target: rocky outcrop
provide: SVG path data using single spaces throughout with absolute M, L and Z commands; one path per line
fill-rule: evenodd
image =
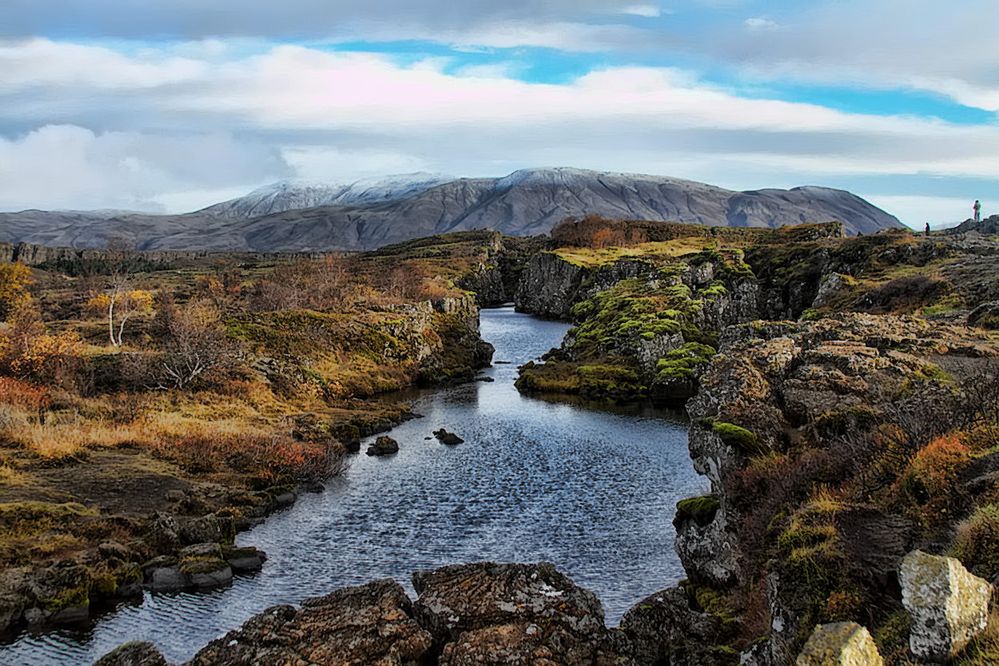
M 909 643 L 912 653 L 921 659 L 940 662 L 948 660 L 959 654 L 975 636 L 984 630 L 988 622 L 989 608 L 993 590 L 988 582 L 969 573 L 959 561 L 953 558 L 935 556 L 915 550 L 904 558 L 898 575 L 902 588 L 902 601 L 912 620 Z
M 432 635 L 418 625 L 412 614 L 412 605 L 401 586 L 390 580 L 381 580 L 362 586 L 343 589 L 324 597 L 304 601 L 300 610 L 289 606 L 274 607 L 253 618 L 242 627 L 209 644 L 189 662 L 189 666 L 253 666 L 257 664 L 299 663 L 322 664 L 381 664 L 416 665 L 421 663 L 432 647 Z
M 168 666 L 168 662 L 162 654 L 152 643 L 144 642 L 131 642 L 120 646 L 95 662 L 94 666 Z
M 675 666 L 706 666 L 726 661 L 712 649 L 721 629 L 719 620 L 708 613 L 694 609 L 686 591 L 680 588 L 672 588 L 653 595 L 643 600 L 625 614 L 620 623 L 620 630 L 629 640 L 633 657 L 637 664 L 669 664 Z
M 526 565 L 482 563 L 447 567 L 413 575 L 414 585 L 420 596 L 414 604 L 395 581 L 383 580 L 338 591 L 324 597 L 306 600 L 301 607 L 279 606 L 267 610 L 198 652 L 188 666 L 247 666 L 278 663 L 415 665 L 436 663 L 454 665 L 493 664 L 565 664 L 571 666 L 652 663 L 645 656 L 679 650 L 709 632 L 714 620 L 692 609 L 681 592 L 671 591 L 651 597 L 629 613 L 621 631 L 606 629 L 602 607 L 594 594 L 579 587 L 549 564 Z M 162 657 L 148 644 L 126 644 L 101 659 L 102 666 L 160 666 Z M 672 660 L 676 664 L 714 663 Z M 670 635 L 662 632 L 677 623 Z
M 994 330 L 999 329 L 999 301 L 983 304 L 972 310 L 968 316 L 968 325 Z
M 883 660 L 871 635 L 867 629 L 853 622 L 845 622 L 817 626 L 796 661 L 796 666 L 882 666 Z
M 995 346 L 970 329 L 929 323 L 915 318 L 842 313 L 834 318 L 796 322 L 755 322 L 729 328 L 722 336 L 720 351 L 701 378 L 698 394 L 687 404 L 690 416 L 689 449 L 696 469 L 711 481 L 712 511 L 697 513 L 693 507 L 682 507 L 677 518 L 677 548 L 690 579 L 724 590 L 749 589 L 754 603 L 768 608 L 770 630 L 767 640 L 746 653 L 747 663 L 778 665 L 794 661 L 811 627 L 841 598 L 850 599 L 850 589 L 868 590 L 873 597 L 897 604 L 891 594 L 903 556 L 913 547 L 918 531 L 914 522 L 884 506 L 838 502 L 810 505 L 805 500 L 822 478 L 842 479 L 853 463 L 852 434 L 898 412 L 902 400 L 919 398 L 928 408 L 946 410 L 938 416 L 945 422 L 953 384 L 944 368 L 969 368 L 999 354 Z M 760 472 L 770 463 L 785 471 L 776 478 Z M 918 418 L 937 419 L 923 408 Z M 777 461 L 797 461 L 786 467 Z
M 441 664 L 468 664 L 557 663 L 572 664 L 613 663 L 620 655 L 620 647 L 605 627 L 601 604 L 593 593 L 578 587 L 550 564 L 526 565 L 481 563 L 446 567 L 431 572 L 414 574 L 414 585 L 420 596 L 414 607 L 416 617 L 442 647 Z

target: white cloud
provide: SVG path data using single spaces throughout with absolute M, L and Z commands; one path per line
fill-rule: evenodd
M 779 29 L 780 27 L 778 23 L 770 19 L 759 17 L 752 17 L 745 20 L 744 24 L 750 31 L 773 31 Z
M 668 68 L 616 67 L 591 72 L 565 84 L 530 83 L 512 78 L 501 68 L 448 71 L 438 58 L 402 66 L 386 56 L 368 53 L 341 53 L 284 44 L 252 55 L 209 46 L 177 45 L 128 54 L 100 47 L 39 41 L 4 45 L 4 62 L 18 64 L 16 75 L 0 67 L 0 126 L 60 124 L 79 127 L 49 127 L 0 142 L 0 210 L 21 207 L 181 207 L 188 190 L 192 199 L 285 176 L 340 180 L 379 173 L 424 170 L 470 175 L 497 175 L 514 168 L 544 164 L 654 172 L 711 180 L 734 188 L 820 183 L 824 177 L 897 175 L 999 178 L 999 127 L 953 125 L 938 121 L 844 113 L 816 105 L 744 98 L 702 82 L 688 72 Z M 98 72 L 84 73 L 81 62 Z M 95 132 L 80 127 L 116 129 Z
M 36 207 L 81 209 L 90 208 L 114 208 L 159 211 L 193 208 L 209 197 L 234 186 L 271 180 L 291 174 L 291 170 L 273 150 L 264 146 L 242 143 L 227 135 L 203 135 L 169 137 L 130 132 L 95 133 L 81 127 L 51 124 L 12 140 L 0 139 L 0 210 L 17 210 Z
M 653 18 L 660 17 L 663 13 L 661 8 L 658 6 L 650 4 L 637 4 L 625 7 L 622 9 L 622 13 L 630 15 L 648 18 Z

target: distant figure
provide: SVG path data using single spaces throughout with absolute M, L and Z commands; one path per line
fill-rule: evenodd
M 982 206 L 979 200 L 976 200 L 973 207 L 974 215 L 974 221 L 977 223 L 981 221 L 981 210 Z
M 930 224 L 927 222 L 925 226 L 925 236 L 929 237 L 931 232 L 930 228 Z

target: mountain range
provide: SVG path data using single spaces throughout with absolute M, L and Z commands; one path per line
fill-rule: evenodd
M 358 181 L 348 185 L 284 182 L 261 188 L 245 196 L 182 215 L 155 215 L 114 211 L 26 211 L 0 214 L 0 241 L 71 247 L 102 247 L 111 239 L 123 239 L 141 249 L 290 251 L 365 250 L 420 237 L 454 231 L 489 228 L 514 236 L 544 234 L 564 218 L 594 214 L 613 218 L 692 223 L 711 226 L 776 227 L 813 222 L 841 221 L 850 234 L 872 234 L 884 229 L 903 227 L 898 219 L 850 192 L 820 187 L 799 187 L 788 190 L 770 189 L 740 192 L 691 181 L 655 176 L 554 168 L 521 170 L 502 178 L 456 178 L 422 173 Z

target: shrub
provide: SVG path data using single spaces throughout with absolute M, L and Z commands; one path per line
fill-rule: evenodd
M 30 298 L 28 287 L 32 281 L 31 272 L 28 267 L 20 263 L 0 263 L 0 320 L 4 320 L 22 303 Z
M 677 379 L 687 380 L 695 378 L 698 369 L 709 362 L 712 356 L 716 355 L 716 350 L 708 345 L 692 342 L 670 352 L 657 362 L 657 381 L 667 381 Z
M 917 453 L 910 463 L 906 471 L 895 484 L 895 493 L 901 503 L 909 508 L 914 517 L 931 526 L 945 523 L 961 510 L 965 499 L 959 480 L 961 472 L 971 463 L 971 451 L 954 434 L 935 439 Z
M 954 555 L 974 574 L 993 581 L 999 574 L 999 505 L 989 504 L 976 510 L 973 515 L 958 525 L 953 550 Z

